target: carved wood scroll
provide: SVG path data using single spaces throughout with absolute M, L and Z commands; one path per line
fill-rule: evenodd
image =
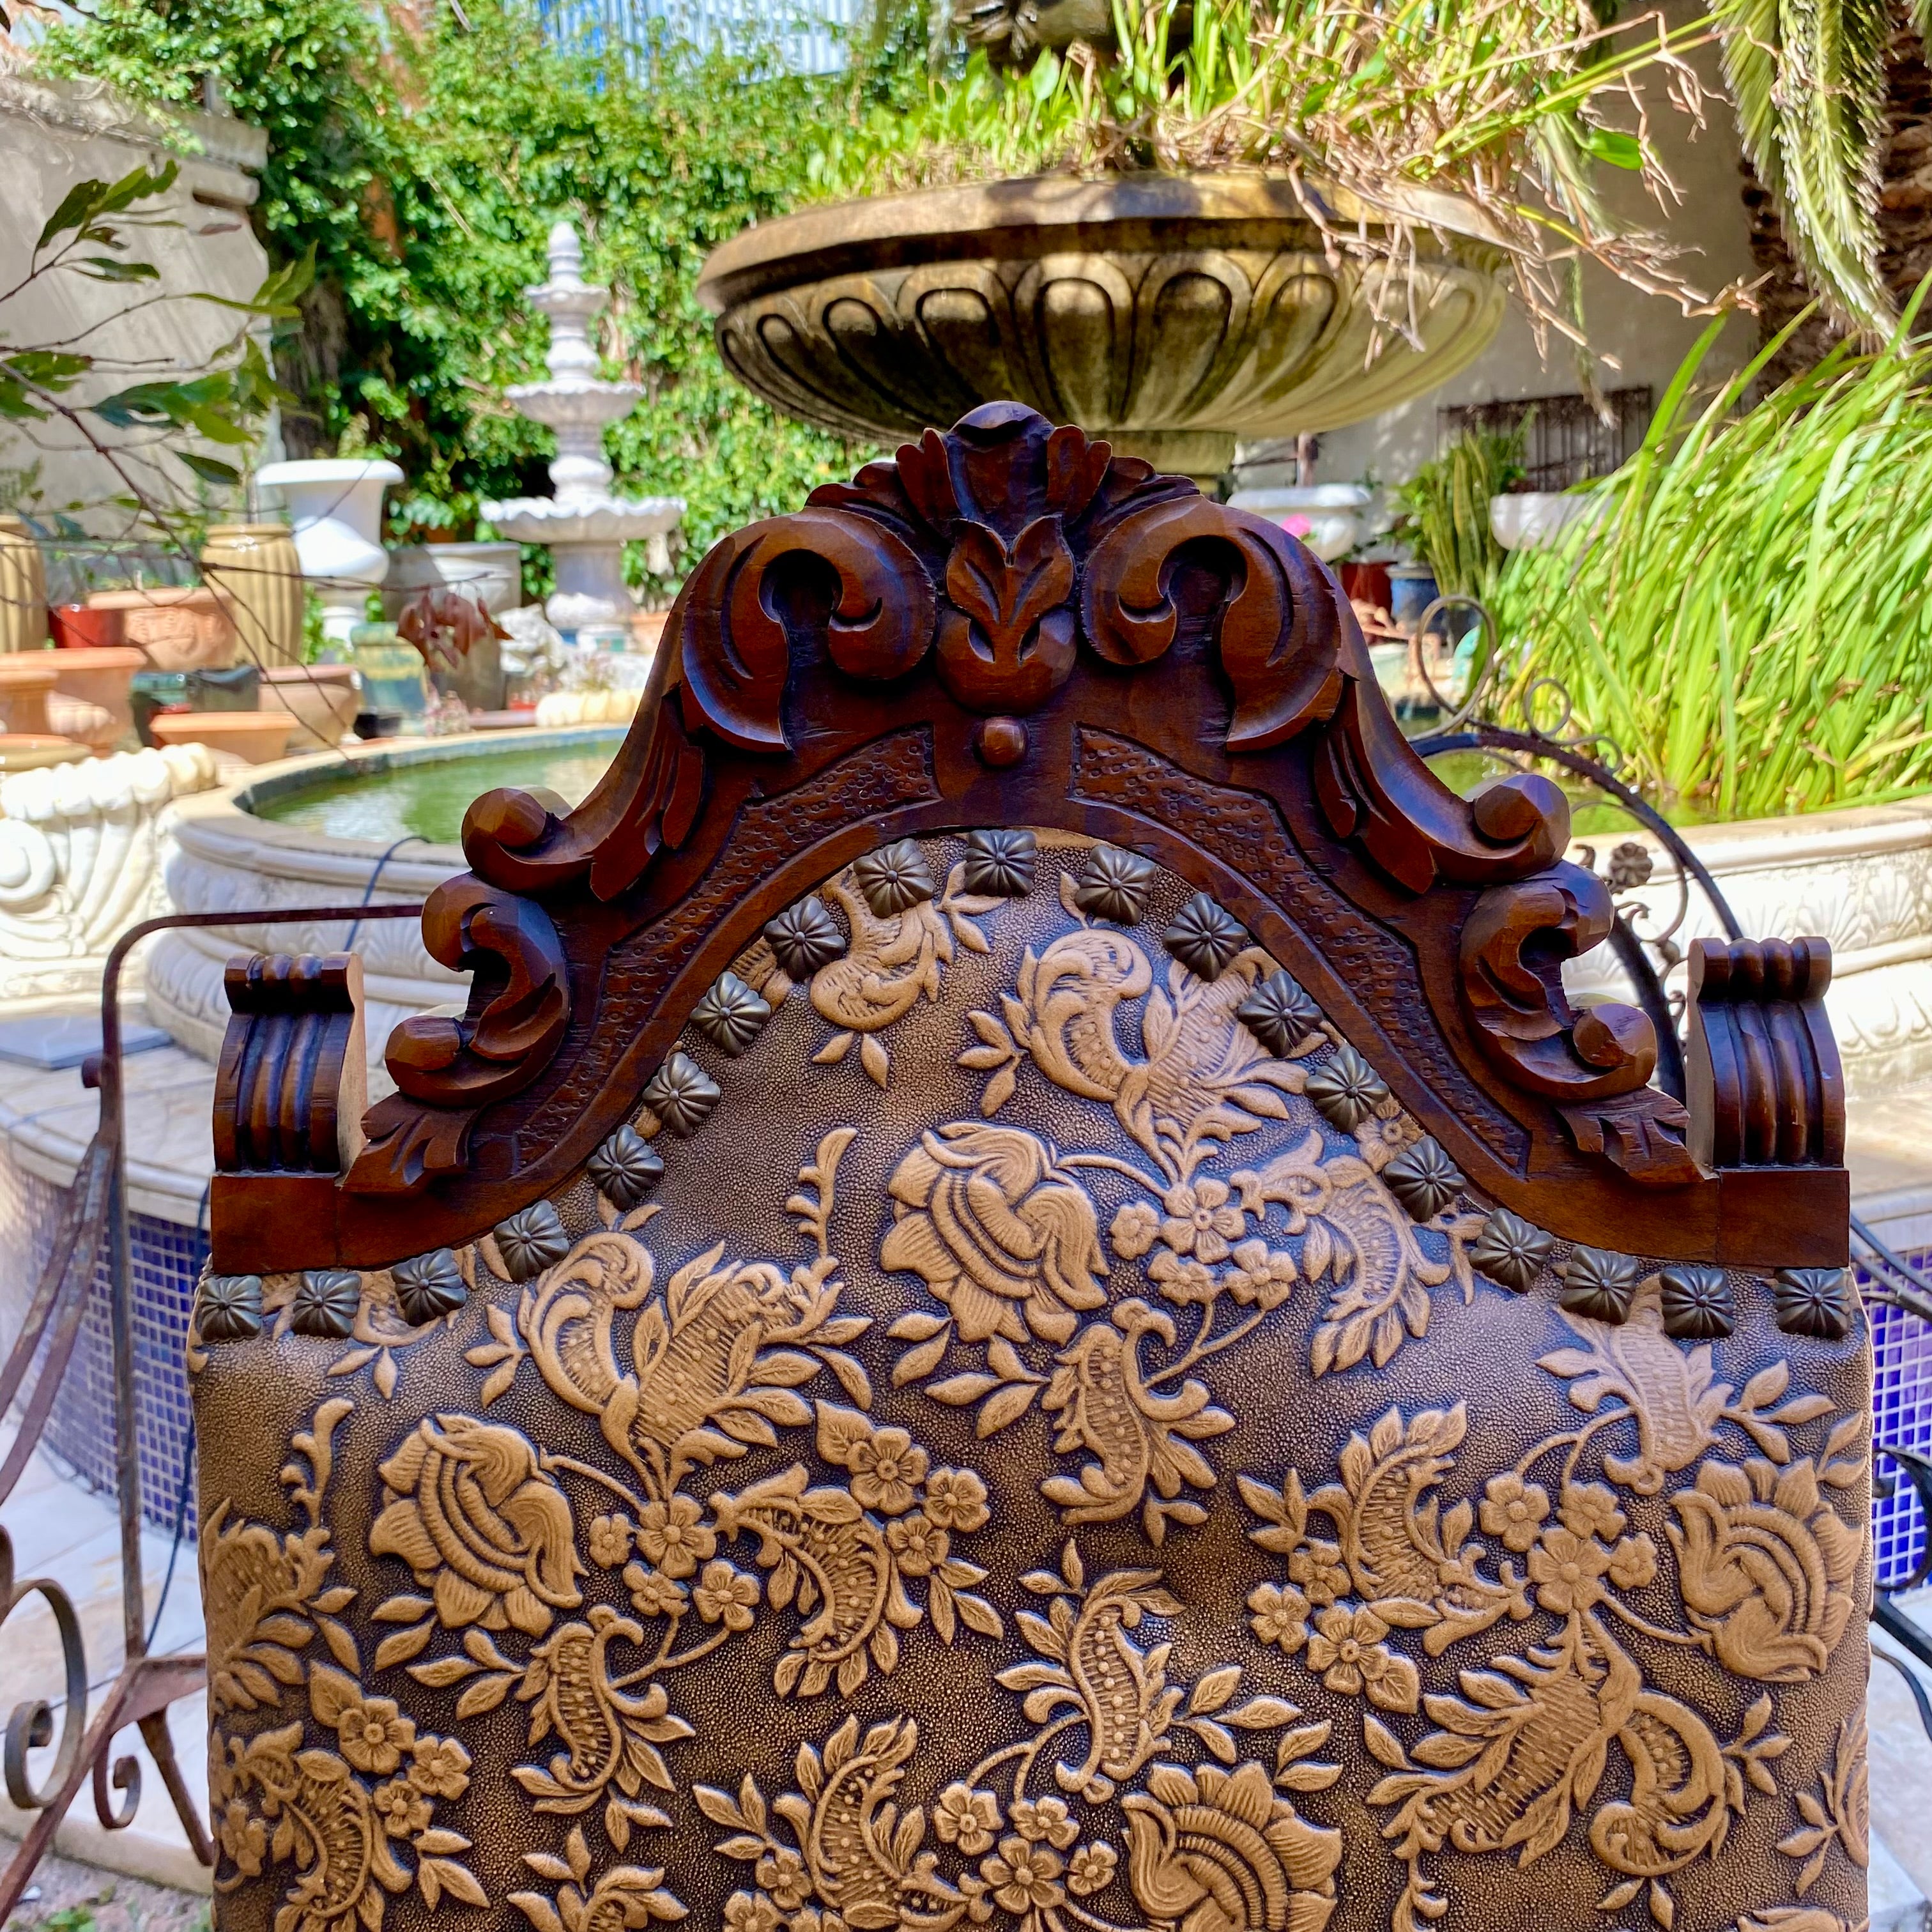
M 1720 1167 L 1840 1166 L 1844 1159 L 1845 1097 L 1839 1058 L 1822 1001 L 1832 974 L 1829 946 L 1822 938 L 1802 938 L 1792 941 L 1693 941 L 1688 963 L 1692 1000 L 1686 1070 L 1696 1127 L 1691 1151 L 1706 1165 Z
M 1359 628 L 1333 574 L 1285 532 L 1016 404 L 991 404 L 713 547 L 680 593 L 639 718 L 604 780 L 576 811 L 539 792 L 498 789 L 476 801 L 463 830 L 471 870 L 431 896 L 424 931 L 434 956 L 475 976 L 465 1016 L 406 1022 L 387 1049 L 398 1091 L 369 1114 L 368 1143 L 322 1210 L 272 1223 L 262 1196 L 217 1181 L 217 1247 L 266 1240 L 296 1266 L 320 1256 L 381 1263 L 434 1240 L 460 1244 L 580 1163 L 626 1118 L 700 998 L 770 920 L 862 854 L 942 829 L 1058 827 L 1158 861 L 1213 894 L 1317 994 L 1472 1180 L 1540 1223 L 1607 1240 L 1665 1187 L 1685 1258 L 1791 1257 L 1789 1222 L 1808 1214 L 1821 1252 L 1840 1240 L 1844 1178 L 1807 1097 L 1808 1180 L 1775 1183 L 1750 1164 L 1720 1176 L 1733 1151 L 1795 1144 L 1790 1132 L 1699 1135 L 1679 1106 L 1648 1085 L 1657 1049 L 1648 1019 L 1628 1006 L 1574 1011 L 1561 989 L 1561 962 L 1603 939 L 1612 916 L 1601 885 L 1562 860 L 1570 825 L 1564 795 L 1541 777 L 1512 776 L 1466 800 L 1441 783 L 1409 748 L 1381 696 Z M 1172 778 L 1123 788 L 1097 769 L 1101 746 Z M 1810 1088 L 1779 1072 L 1778 1103 Z
M 214 1109 L 214 1161 L 218 1172 L 334 1174 L 349 1167 L 360 1146 L 364 1059 L 361 962 L 355 955 L 240 957 L 229 962 L 224 982 L 232 1013 L 218 1065 Z

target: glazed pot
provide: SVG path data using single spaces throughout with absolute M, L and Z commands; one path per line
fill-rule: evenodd
M 200 743 L 218 754 L 226 753 L 248 765 L 266 764 L 284 756 L 296 720 L 288 712 L 277 710 L 158 712 L 150 719 L 148 730 L 158 746 Z
M 404 481 L 402 471 L 394 464 L 381 459 L 344 458 L 286 462 L 269 465 L 256 472 L 257 484 L 279 491 L 290 512 L 294 543 L 304 577 L 322 598 L 324 632 L 332 642 L 346 644 L 350 631 L 363 621 L 368 591 L 382 584 L 389 568 L 388 554 L 380 542 L 379 529 L 383 490 Z
M 1471 362 L 1491 340 L 1504 312 L 1500 256 L 1474 208 L 1445 194 L 1412 195 L 1414 248 L 1386 265 L 1333 260 L 1289 183 L 1252 174 L 1147 175 L 1093 181 L 1045 176 L 819 206 L 750 227 L 711 254 L 696 285 L 728 368 L 783 412 L 869 442 L 900 441 L 991 400 L 1012 399 L 1106 436 L 1117 450 L 1197 478 L 1217 476 L 1232 466 L 1234 441 L 1336 429 L 1425 394 Z M 1388 227 L 1388 217 L 1327 189 L 1338 226 Z M 1376 312 L 1414 315 L 1422 346 L 1387 335 L 1372 357 Z
M 355 668 L 344 664 L 278 666 L 262 673 L 260 700 L 264 710 L 284 710 L 296 722 L 290 743 L 296 753 L 337 746 L 353 724 L 360 703 Z
M 1605 494 L 1581 494 L 1564 492 L 1522 492 L 1496 495 L 1490 502 L 1490 525 L 1496 541 L 1505 550 L 1542 547 L 1555 542 L 1570 524 L 1585 518 L 1600 518 L 1611 500 Z
M 212 526 L 208 530 L 200 559 L 205 582 L 213 590 L 238 634 L 242 656 L 264 667 L 301 663 L 305 596 L 302 563 L 289 526 L 279 523 L 252 523 Z
M 14 516 L 0 516 L 0 653 L 40 649 L 46 641 L 48 622 L 47 597 L 44 563 L 38 544 L 26 520 Z
M 48 734 L 10 732 L 0 733 L 0 774 L 8 774 L 74 763 L 88 758 L 88 747 L 82 744 Z
M 122 612 L 83 603 L 68 603 L 51 608 L 48 614 L 52 643 L 62 650 L 94 650 L 121 647 L 125 636 Z M 146 657 L 137 652 L 142 663 Z
M 236 629 L 216 592 L 205 586 L 154 586 L 136 589 L 94 592 L 88 600 L 91 608 L 120 614 L 126 643 L 140 650 L 149 666 L 163 671 L 224 668 L 234 663 L 238 644 Z

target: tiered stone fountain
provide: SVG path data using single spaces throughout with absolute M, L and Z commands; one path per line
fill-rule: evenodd
M 573 224 L 560 220 L 549 233 L 549 278 L 526 292 L 531 305 L 549 322 L 548 380 L 509 387 L 506 394 L 520 413 L 555 430 L 558 454 L 548 466 L 555 495 L 484 504 L 482 514 L 505 538 L 549 546 L 555 562 L 556 587 L 544 606 L 550 622 L 578 640 L 622 646 L 634 609 L 622 576 L 622 546 L 628 539 L 653 539 L 653 568 L 668 567 L 664 542 L 683 515 L 684 502 L 675 496 L 626 500 L 609 494 L 614 472 L 602 454 L 604 428 L 627 415 L 644 394 L 639 385 L 601 381 L 588 330 L 608 301 L 608 290 L 584 282 L 582 247 Z

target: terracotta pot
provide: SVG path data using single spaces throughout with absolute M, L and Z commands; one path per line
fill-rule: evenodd
M 4 709 L 6 731 L 14 734 L 46 734 L 49 729 L 46 710 L 46 694 L 55 688 L 57 674 L 52 652 L 40 651 L 0 656 L 0 709 Z
M 149 664 L 160 670 L 227 668 L 235 662 L 238 646 L 236 630 L 214 591 L 204 586 L 158 586 L 141 589 L 93 592 L 88 601 L 91 607 L 121 613 L 126 643 L 142 650 Z
M 324 664 L 276 667 L 261 674 L 260 697 L 263 711 L 285 710 L 294 718 L 296 728 L 292 742 L 296 752 L 337 746 L 353 724 L 361 703 L 353 666 Z
M 48 617 L 44 565 L 39 545 L 26 522 L 16 516 L 0 516 L 0 652 L 39 650 L 46 640 Z
M 1386 266 L 1332 259 L 1288 182 L 1245 173 L 1149 173 L 1092 181 L 1048 176 L 926 190 L 811 208 L 750 226 L 711 254 L 696 285 L 730 373 L 784 412 L 871 442 L 897 442 L 990 401 L 1014 400 L 1107 437 L 1117 451 L 1196 478 L 1219 475 L 1231 466 L 1236 435 L 1249 440 L 1340 428 L 1424 394 L 1474 359 L 1495 334 L 1505 309 L 1499 252 L 1480 212 L 1456 196 L 1424 190 L 1390 194 L 1414 228 Z M 1338 225 L 1389 231 L 1390 214 L 1325 186 Z M 1377 311 L 1414 316 L 1420 346 L 1391 335 L 1372 356 Z
M 158 744 L 163 746 L 190 743 L 202 743 L 218 754 L 226 753 L 248 764 L 268 764 L 284 756 L 296 721 L 291 713 L 278 710 L 246 712 L 158 712 L 150 719 L 148 730 Z
M 63 648 L 50 655 L 57 692 L 102 707 L 112 715 L 116 722 L 116 742 L 120 742 L 131 736 L 135 728 L 129 701 L 130 680 L 147 664 L 143 652 L 131 646 L 118 644 L 98 648 Z M 118 618 L 118 614 L 86 611 L 86 607 L 66 607 L 90 616 Z
M 62 650 L 92 650 L 122 647 L 125 636 L 122 612 L 81 603 L 68 603 L 50 608 L 49 617 L 53 644 Z
M 86 746 L 50 734 L 0 733 L 0 774 L 6 774 L 77 762 L 89 756 Z
M 301 664 L 305 600 L 302 568 L 290 528 L 282 523 L 260 523 L 213 526 L 208 530 L 200 560 L 206 584 L 212 590 L 237 634 L 242 656 L 263 668 Z

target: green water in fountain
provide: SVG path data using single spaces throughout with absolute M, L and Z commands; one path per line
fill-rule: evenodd
M 442 845 L 458 843 L 464 812 L 476 796 L 497 787 L 545 788 L 561 794 L 573 807 L 586 796 L 608 768 L 623 740 L 621 729 L 536 743 L 505 740 L 440 755 L 434 749 L 402 754 L 358 772 L 319 773 L 258 788 L 241 802 L 262 818 L 334 837 L 369 841 L 386 847 L 408 836 Z

